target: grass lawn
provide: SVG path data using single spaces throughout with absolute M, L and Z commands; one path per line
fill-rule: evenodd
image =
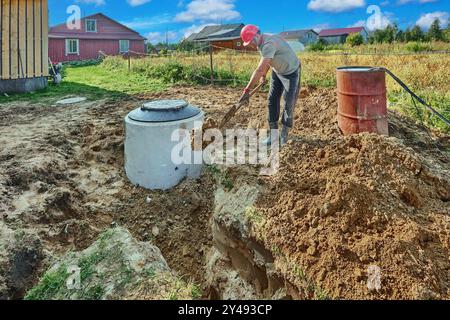
M 128 73 L 127 71 L 117 70 L 112 71 L 104 68 L 100 65 L 93 65 L 89 66 L 65 67 L 65 76 L 62 83 L 57 86 L 50 83 L 46 89 L 32 93 L 11 95 L 8 97 L 4 95 L 0 95 L 0 104 L 17 101 L 29 101 L 33 103 L 54 103 L 62 98 L 74 96 L 84 96 L 91 100 L 95 100 L 107 98 L 112 100 L 117 99 L 124 98 L 128 95 L 140 93 L 155 92 L 166 89 L 168 85 L 156 79 L 151 79 L 135 73 Z

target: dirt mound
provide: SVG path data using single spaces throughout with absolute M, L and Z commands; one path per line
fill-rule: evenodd
M 269 247 L 276 246 L 291 263 L 301 268 L 308 277 L 323 288 L 331 297 L 340 298 L 421 299 L 450 297 L 450 251 L 450 207 L 449 203 L 450 169 L 430 166 L 421 157 L 392 139 L 366 134 L 358 136 L 329 140 L 300 139 L 292 141 L 282 152 L 280 172 L 268 181 L 264 192 L 257 202 L 256 207 L 266 218 L 265 230 Z M 367 286 L 367 271 L 371 264 L 381 269 L 382 285 L 380 291 L 370 291 Z
M 367 134 L 343 137 L 336 122 L 337 102 L 334 90 L 309 88 L 297 105 L 295 127 L 292 133 L 292 140 L 281 153 L 281 168 L 275 176 L 251 181 L 262 185 L 262 191 L 254 207 L 258 222 L 251 222 L 251 234 L 273 253 L 278 272 L 304 292 L 298 296 L 309 298 L 386 299 L 426 299 L 433 298 L 448 299 L 450 295 L 450 244 L 450 207 L 449 203 L 450 177 L 449 137 L 431 132 L 393 112 L 389 113 L 390 138 Z M 266 128 L 265 96 L 261 93 L 253 100 L 249 111 L 238 114 L 232 126 Z M 235 225 L 228 226 L 243 238 L 249 237 L 244 230 L 249 219 L 235 219 L 236 209 L 224 217 L 214 217 L 223 226 L 227 226 L 227 219 L 231 219 Z M 241 170 L 231 169 L 230 176 L 243 176 Z M 239 179 L 234 179 L 235 190 L 239 190 Z M 237 196 L 231 192 L 233 199 Z
M 365 134 L 342 138 L 336 120 L 337 102 L 334 90 L 308 88 L 308 94 L 303 94 L 296 108 L 296 122 L 292 140 L 282 151 L 280 172 L 273 177 L 263 180 L 264 190 L 256 203 L 256 209 L 265 219 L 263 231 L 254 229 L 255 234 L 263 236 L 266 247 L 271 249 L 275 256 L 282 257 L 279 267 L 288 278 L 301 287 L 312 281 L 310 297 L 317 297 L 317 291 L 325 290 L 331 298 L 372 298 L 376 299 L 393 298 L 450 298 L 449 260 L 450 226 L 450 158 L 445 150 L 449 150 L 449 136 L 430 133 L 424 128 L 390 111 L 389 116 L 391 138 Z M 367 289 L 371 266 L 381 269 L 381 289 L 373 291 Z M 265 127 L 265 111 L 251 117 L 248 124 L 253 127 Z M 264 105 L 263 96 L 257 103 Z
M 13 299 L 17 299 L 23 296 L 25 292 L 29 289 L 34 281 L 38 278 L 43 262 L 44 256 L 41 243 L 39 238 L 31 232 L 23 230 L 13 230 L 4 225 L 0 220 L 0 300 Z

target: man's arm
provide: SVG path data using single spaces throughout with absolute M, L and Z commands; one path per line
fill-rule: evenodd
M 251 91 L 256 85 L 260 79 L 265 78 L 271 66 L 272 59 L 268 58 L 262 58 L 257 69 L 253 72 L 252 76 L 239 101 L 241 103 L 242 103 L 249 100 Z
M 254 71 L 250 80 L 246 88 L 247 91 L 251 91 L 257 84 L 260 80 L 260 79 L 265 78 L 271 66 L 272 60 L 273 59 L 267 58 L 261 58 L 258 68 Z

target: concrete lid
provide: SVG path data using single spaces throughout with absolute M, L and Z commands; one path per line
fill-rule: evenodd
M 56 104 L 60 105 L 64 105 L 80 103 L 85 101 L 88 99 L 84 97 L 73 97 L 75 98 L 70 98 L 61 100 L 56 102 Z
M 185 100 L 158 100 L 145 103 L 139 108 L 131 112 L 128 116 L 131 120 L 140 122 L 153 123 L 170 122 L 190 119 L 200 114 L 201 110 L 197 107 L 190 105 Z

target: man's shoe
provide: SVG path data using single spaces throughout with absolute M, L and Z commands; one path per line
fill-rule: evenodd
M 283 146 L 287 143 L 289 138 L 289 134 L 290 128 L 286 127 L 288 126 L 283 126 L 281 133 L 281 146 Z
M 269 136 L 261 142 L 262 147 L 263 146 L 268 146 L 266 147 L 272 146 L 272 145 L 275 141 L 279 140 L 279 133 L 278 129 L 271 129 L 270 132 Z

